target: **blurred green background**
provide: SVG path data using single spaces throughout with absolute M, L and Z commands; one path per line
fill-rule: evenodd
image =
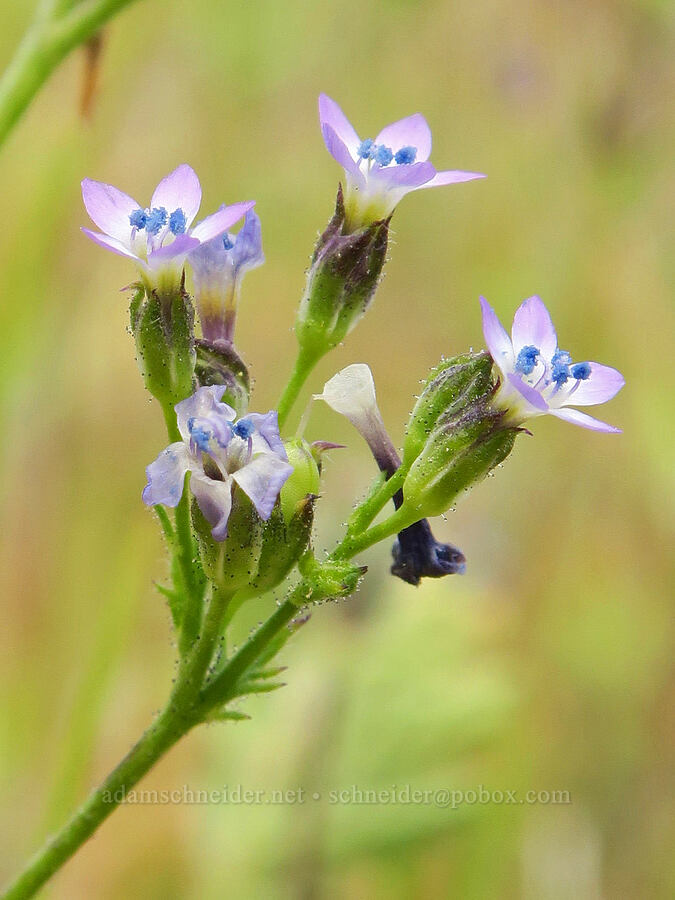
M 300 805 L 149 805 L 121 808 L 54 881 L 47 895 L 60 898 L 505 898 L 673 897 L 671 746 L 673 727 L 669 570 L 673 533 L 668 491 L 671 484 L 672 256 L 672 7 L 656 0 L 386 2 L 346 0 L 340 4 L 143 0 L 107 28 L 96 105 L 88 122 L 77 113 L 84 54 L 75 53 L 48 84 L 1 152 L 0 194 L 6 215 L 0 246 L 0 383 L 3 424 L 0 670 L 0 871 L 7 876 L 124 753 L 165 699 L 174 666 L 168 611 L 151 583 L 167 571 L 157 527 L 140 501 L 145 466 L 165 444 L 161 414 L 141 387 L 125 322 L 130 265 L 86 241 L 78 181 L 85 175 L 115 184 L 143 201 L 163 174 L 185 160 L 201 175 L 206 213 L 222 202 L 256 198 L 268 263 L 247 278 L 237 338 L 256 380 L 254 408 L 266 410 L 275 403 L 296 349 L 291 326 L 312 243 L 331 212 L 339 169 L 323 148 L 315 108 L 320 90 L 336 98 L 364 136 L 417 109 L 432 123 L 436 165 L 488 172 L 488 180 L 410 195 L 396 212 L 390 262 L 374 308 L 345 344 L 321 364 L 312 388 L 350 361 L 370 362 L 384 416 L 398 443 L 419 381 L 440 356 L 482 345 L 477 295 L 484 292 L 506 322 L 521 299 L 536 292 L 548 303 L 564 347 L 622 369 L 628 386 L 599 416 L 626 429 L 623 437 L 600 436 L 552 419 L 536 421 L 505 466 L 433 527 L 468 556 L 468 574 L 413 588 L 389 576 L 386 546 L 363 554 L 371 573 L 353 601 L 320 608 L 284 653 L 288 686 L 277 694 L 247 701 L 253 721 L 197 730 L 145 779 L 145 789 L 298 789 L 323 796 Z M 350 444 L 327 464 L 316 548 L 328 547 L 374 472 L 368 452 L 343 420 L 316 405 L 307 434 Z M 330 804 L 329 791 L 388 788 L 570 792 L 570 804 L 466 804 L 454 809 L 428 804 Z M 0 60 L 8 62 L 33 10 L 25 3 L 3 6 Z M 241 614 L 242 636 L 274 605 L 268 598 Z

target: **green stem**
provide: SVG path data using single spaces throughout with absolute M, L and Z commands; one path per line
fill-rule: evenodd
M 63 10 L 63 14 L 58 16 L 60 4 L 42 4 L 9 65 L 0 80 L 0 145 L 2 144 L 48 77 L 69 52 L 92 36 L 111 18 L 135 0 L 84 0 L 72 8 Z
M 90 796 L 64 827 L 28 865 L 2 896 L 2 900 L 27 900 L 67 861 L 124 799 L 129 790 L 134 787 L 162 755 L 193 727 L 200 722 L 197 700 L 220 635 L 223 618 L 230 596 L 216 589 L 212 596 L 199 640 L 180 671 L 177 683 L 166 707 L 153 724 L 106 779 Z
M 356 509 L 349 519 L 346 538 L 364 531 L 387 503 L 402 486 L 408 471 L 400 467 L 391 477 L 377 486 Z
M 419 520 L 419 513 L 413 513 L 402 507 L 382 522 L 362 532 L 345 536 L 332 553 L 331 558 L 335 560 L 348 560 L 358 553 L 398 533 Z
M 206 714 L 216 706 L 221 705 L 227 701 L 240 678 L 255 662 L 272 639 L 298 614 L 299 606 L 289 599 L 279 606 L 272 615 L 252 636 L 229 661 L 219 676 L 203 690 L 200 697 L 202 714 Z M 294 590 L 294 595 L 299 591 L 300 585 Z
M 182 656 L 187 652 L 198 634 L 201 622 L 204 591 L 203 579 L 196 565 L 197 554 L 192 533 L 190 517 L 190 496 L 187 486 L 175 510 L 174 550 L 182 579 L 186 605 L 179 640 L 179 649 Z M 182 441 L 182 437 L 178 429 L 175 410 L 172 405 L 163 405 L 162 409 L 166 424 L 169 439 L 172 443 Z
M 126 793 L 138 783 L 160 757 L 192 727 L 193 722 L 180 720 L 172 708 L 168 706 L 119 764 L 90 796 L 59 833 L 55 835 L 33 859 L 2 896 L 2 900 L 27 900 L 90 838 L 100 825 L 118 806 Z
M 291 376 L 284 390 L 277 406 L 279 426 L 283 427 L 304 385 L 312 371 L 320 359 L 322 354 L 300 348 Z

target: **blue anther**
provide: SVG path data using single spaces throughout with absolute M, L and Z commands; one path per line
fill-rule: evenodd
M 359 158 L 364 159 L 368 159 L 372 158 L 373 153 L 375 145 L 374 141 L 369 138 L 362 141 L 359 146 L 357 150 L 357 154 Z
M 132 227 L 142 231 L 145 228 L 147 220 L 147 214 L 142 208 L 138 208 L 129 215 L 129 221 Z
M 564 365 L 568 366 L 572 364 L 572 358 L 569 352 L 564 350 L 557 350 L 554 354 L 551 360 L 551 365 L 555 367 L 555 366 L 560 365 Z
M 200 451 L 205 452 L 209 451 L 210 440 L 212 436 L 211 432 L 201 426 L 197 425 L 192 428 L 190 433 L 192 442 L 195 444 Z
M 147 216 L 145 226 L 148 233 L 153 235 L 157 234 L 166 223 L 167 219 L 167 210 L 163 207 L 159 207 L 157 208 L 152 208 Z
M 591 374 L 591 367 L 589 363 L 585 362 L 576 364 L 571 367 L 571 373 L 573 378 L 577 380 L 585 380 L 589 378 Z
M 375 148 L 373 158 L 381 166 L 386 166 L 390 164 L 394 157 L 393 151 L 384 145 L 380 145 Z
M 181 234 L 185 233 L 186 227 L 186 218 L 182 208 L 176 208 L 171 214 L 169 218 L 169 230 L 175 235 Z
M 520 373 L 526 375 L 530 375 L 533 371 L 536 365 L 540 352 L 538 348 L 532 345 L 527 345 L 520 350 L 518 354 L 515 366 L 515 370 Z
M 227 251 L 232 250 L 234 246 L 234 242 L 229 234 L 225 233 L 222 238 L 223 247 Z
M 396 152 L 394 158 L 396 163 L 400 165 L 409 165 L 414 163 L 417 155 L 417 148 L 412 146 L 404 146 Z
M 248 440 L 253 434 L 255 430 L 255 426 L 253 422 L 246 419 L 242 419 L 233 426 L 233 433 L 244 440 Z

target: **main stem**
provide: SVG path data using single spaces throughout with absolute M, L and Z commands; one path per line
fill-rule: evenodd
M 59 16 L 58 4 L 45 4 L 39 11 L 25 35 L 12 60 L 0 80 L 0 145 L 2 144 L 48 77 L 71 50 L 91 37 L 111 18 L 135 0 L 84 0 Z

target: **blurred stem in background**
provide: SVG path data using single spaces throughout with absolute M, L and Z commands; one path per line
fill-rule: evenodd
M 33 20 L 15 54 L 0 80 L 0 146 L 3 143 L 43 84 L 69 52 L 92 37 L 112 17 L 136 0 L 49 0 L 42 0 L 37 9 Z

